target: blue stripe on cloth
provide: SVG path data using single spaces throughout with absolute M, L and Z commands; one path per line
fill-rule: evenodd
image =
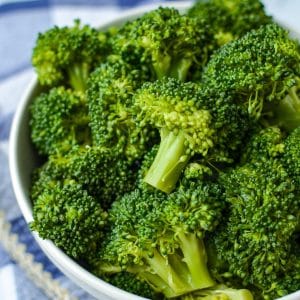
M 88 7 L 89 6 L 104 6 L 108 5 L 111 6 L 113 5 L 123 7 L 132 7 L 145 2 L 145 0 L 88 0 L 35 0 L 23 1 L 25 0 L 19 2 L 16 0 L 14 1 L 16 2 L 0 5 L 0 14 L 3 13 L 14 12 L 12 11 L 23 9 L 21 10 L 27 9 L 38 8 L 50 6 L 69 5 L 76 6 L 80 5 Z
M 87 6 L 85 7 L 92 6 L 115 6 L 119 5 L 117 0 L 49 0 L 50 5 L 53 6 L 53 5 L 57 6 L 61 5 L 80 6 Z M 142 0 L 138 0 L 140 1 Z
M 14 263 L 6 252 L 0 244 L 0 269 L 5 266 L 9 264 Z
M 11 3 L 7 3 L 0 5 L 0 15 L 4 13 L 13 12 L 14 12 L 17 10 L 22 10 L 27 9 L 25 10 L 36 8 L 46 7 L 49 6 L 49 0 L 40 0 L 22 1 L 18 2 L 17 0 L 16 1 Z
M 52 276 L 54 279 L 62 276 L 63 275 L 59 269 L 53 264 L 43 252 L 35 240 L 28 227 L 23 217 L 19 217 L 11 221 L 11 232 L 18 234 L 20 242 L 26 245 L 27 249 L 27 252 L 30 253 L 34 256 L 34 260 L 37 262 L 42 264 L 44 268 L 44 270 L 52 274 Z
M 13 117 L 13 113 L 10 113 L 10 114 L 3 116 L 0 113 L 0 141 L 7 140 L 8 140 L 9 136 L 9 134 Z

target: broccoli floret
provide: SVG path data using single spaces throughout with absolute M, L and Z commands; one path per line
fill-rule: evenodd
M 297 127 L 296 129 L 291 132 L 284 142 L 285 148 L 285 150 L 283 156 L 283 161 L 286 168 L 289 173 L 294 179 L 296 183 L 297 187 L 299 187 L 300 189 L 300 151 L 299 147 L 300 143 L 300 127 Z
M 81 26 L 80 21 L 76 20 L 73 27 L 63 27 L 61 28 L 56 26 L 45 32 L 39 34 L 32 56 L 32 63 L 35 68 L 38 75 L 39 82 L 43 85 L 51 86 L 60 85 L 70 86 L 76 90 L 84 91 L 86 87 L 86 82 L 90 73 L 104 58 L 108 54 L 107 37 L 105 33 L 96 30 L 87 25 Z
M 136 90 L 148 77 L 147 72 L 136 69 L 134 67 L 123 61 L 118 57 L 110 57 L 109 61 L 100 65 L 100 66 L 91 76 L 89 80 L 87 97 L 89 105 L 89 113 L 91 120 L 90 124 L 92 132 L 94 146 L 95 145 L 108 148 L 112 151 L 126 156 L 129 160 L 133 161 L 142 157 L 151 147 L 156 140 L 157 132 L 142 122 L 136 122 L 132 108 L 133 102 L 132 97 Z
M 299 223 L 300 198 L 293 180 L 286 171 L 280 159 L 272 158 L 268 160 L 258 160 L 237 167 L 230 172 L 222 174 L 221 179 L 225 187 L 225 196 L 228 204 L 226 217 L 212 236 L 217 258 L 224 263 L 214 264 L 222 267 L 221 274 L 224 270 L 224 265 L 228 264 L 226 276 L 235 276 L 241 279 L 242 284 L 246 286 L 255 286 L 260 292 L 260 296 L 264 291 L 265 295 L 283 275 L 290 273 L 291 267 L 289 261 L 292 250 L 292 242 Z M 278 293 L 277 297 L 282 296 Z
M 270 300 L 274 299 L 278 297 L 282 297 L 289 294 L 300 290 L 300 260 L 299 245 L 299 241 L 297 241 L 297 244 L 293 246 L 298 250 L 298 253 L 294 253 L 290 257 L 288 262 L 290 266 L 289 270 L 284 273 L 277 281 L 273 283 L 270 289 L 263 293 L 264 299 Z
M 156 292 L 161 292 L 167 297 L 175 297 L 195 290 L 209 287 L 215 285 L 206 266 L 206 253 L 203 238 L 206 231 L 213 231 L 220 217 L 223 206 L 222 197 L 222 190 L 216 183 L 192 182 L 185 182 L 178 190 L 169 195 L 156 191 L 138 189 L 124 196 L 119 200 L 113 203 L 109 216 L 111 227 L 106 236 L 100 255 L 98 266 L 102 273 L 117 273 L 123 270 L 134 274 L 148 283 Z
M 31 229 L 38 232 L 40 237 L 44 239 L 49 239 L 54 242 L 57 246 L 61 248 L 70 256 L 77 259 L 82 259 L 93 256 L 100 242 L 103 235 L 103 228 L 106 222 L 107 217 L 107 213 L 103 211 L 97 200 L 93 197 L 89 195 L 82 185 L 73 180 L 67 180 L 63 181 L 52 181 L 45 185 L 42 191 L 34 201 L 33 212 L 34 221 L 30 223 Z
M 244 134 L 248 127 L 247 119 L 247 115 L 235 105 L 224 95 L 214 94 L 213 91 L 206 91 L 194 83 L 184 83 L 172 78 L 168 78 L 162 80 L 144 84 L 140 90 L 138 90 L 134 96 L 134 104 L 136 109 L 137 121 L 147 123 L 160 130 L 161 141 L 158 152 L 153 163 L 145 177 L 145 181 L 149 184 L 167 193 L 173 190 L 182 171 L 190 159 L 194 154 L 198 154 L 204 157 L 212 153 L 215 159 L 221 161 L 229 160 L 230 152 L 237 148 Z
M 217 46 L 221 46 L 234 39 L 233 33 L 231 31 L 232 21 L 233 23 L 232 17 L 229 12 L 224 2 L 224 1 L 213 0 L 207 1 L 199 0 L 189 9 L 188 14 L 191 17 L 199 19 L 203 22 L 210 25 L 213 30 L 214 35 L 217 42 Z
M 162 7 L 145 14 L 136 20 L 127 23 L 116 36 L 114 51 L 131 63 L 146 67 L 151 70 L 155 79 L 160 79 L 166 76 L 172 76 L 184 82 L 188 73 L 192 65 L 197 65 L 199 69 L 204 66 L 214 46 L 215 42 L 208 26 L 197 19 L 182 15 L 175 8 L 163 8 Z
M 235 289 L 226 287 L 225 285 L 220 284 L 207 289 L 203 289 L 199 290 L 187 295 L 184 295 L 181 300 L 254 300 L 253 296 L 249 290 L 245 289 Z
M 249 31 L 272 22 L 271 18 L 265 14 L 263 4 L 258 0 L 211 0 L 207 1 L 199 0 L 188 10 L 188 15 L 201 20 L 213 28 L 214 34 L 219 46 L 221 46 L 234 39 L 241 37 Z
M 296 43 L 289 38 L 287 31 L 274 24 L 260 27 L 258 30 L 252 30 L 241 38 L 225 45 L 215 52 L 203 73 L 202 80 L 207 87 L 216 88 L 224 92 L 233 95 L 236 101 L 247 108 L 250 116 L 256 120 L 264 116 L 270 115 L 274 109 L 283 98 L 286 93 L 296 84 L 296 80 L 299 75 L 299 56 Z
M 121 272 L 112 275 L 104 279 L 107 281 L 111 284 L 117 287 L 126 291 L 145 298 L 154 300 L 155 299 L 162 299 L 162 297 L 153 290 L 146 282 L 141 280 L 137 278 L 135 274 L 130 273 L 126 272 Z
M 242 154 L 241 160 L 241 164 L 249 162 L 255 162 L 259 160 L 263 161 L 271 159 L 277 157 L 281 157 L 285 153 L 286 149 L 285 144 L 285 140 L 284 142 L 286 136 L 284 132 L 278 127 L 273 126 L 257 130 L 257 132 L 253 133 L 248 143 L 246 144 Z
M 85 190 L 99 202 L 103 208 L 107 208 L 116 198 L 120 197 L 125 193 L 130 191 L 135 187 L 136 173 L 136 166 L 130 163 L 123 157 L 111 152 L 110 150 L 99 147 L 92 147 L 88 146 L 82 147 L 78 146 L 69 151 L 66 155 L 54 155 L 50 156 L 48 161 L 38 170 L 33 183 L 31 194 L 33 201 L 42 193 L 48 182 L 67 179 L 72 179 L 82 185 Z
M 91 136 L 88 124 L 89 122 L 88 111 L 85 98 L 82 93 L 72 91 L 63 87 L 56 87 L 58 88 L 53 88 L 47 93 L 43 93 L 38 96 L 31 105 L 30 110 L 31 117 L 30 115 L 31 138 L 39 153 L 45 155 L 61 153 L 65 153 L 71 149 L 74 145 L 87 145 L 91 143 Z

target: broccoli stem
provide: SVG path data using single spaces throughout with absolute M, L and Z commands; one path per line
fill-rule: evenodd
M 158 152 L 151 166 L 144 179 L 145 182 L 160 190 L 164 192 L 169 193 L 173 190 L 180 175 L 182 171 L 188 162 L 189 158 L 187 151 L 186 143 L 184 134 L 180 132 L 176 134 L 165 129 L 162 129 L 160 133 L 161 133 L 161 141 Z
M 151 282 L 154 284 L 161 290 L 163 289 L 166 296 L 169 297 L 175 297 L 182 294 L 188 292 L 191 288 L 188 282 L 186 282 L 178 272 L 176 268 L 169 264 L 167 257 L 162 256 L 156 249 L 152 258 L 148 257 L 146 259 L 149 265 L 156 273 L 161 279 L 160 286 L 156 285 L 160 283 L 156 278 L 155 282 Z M 167 283 L 168 288 L 167 290 L 164 283 Z
M 135 274 L 140 278 L 144 280 L 156 291 L 161 292 L 168 298 L 176 297 L 198 290 L 214 286 L 215 284 L 210 275 L 206 267 L 207 259 L 205 249 L 202 239 L 197 238 L 195 234 L 189 233 L 175 232 L 175 236 L 177 236 L 180 242 L 179 248 L 174 251 L 174 253 L 166 255 L 162 254 L 158 249 L 154 249 L 150 257 L 148 252 L 144 253 L 143 258 L 143 264 L 137 265 L 131 265 L 124 269 L 121 267 L 102 263 L 101 268 L 102 272 L 111 274 L 120 272 L 123 270 Z
M 211 277 L 208 271 L 207 264 L 207 257 L 204 244 L 202 240 L 198 238 L 195 234 L 186 234 L 181 232 L 177 235 L 181 243 L 181 249 L 184 257 L 184 261 L 187 265 L 189 270 L 189 274 L 191 275 L 191 283 L 194 289 L 201 289 L 213 286 L 215 283 Z
M 141 279 L 146 281 L 153 290 L 159 293 L 163 293 L 165 295 L 172 295 L 173 293 L 172 289 L 170 289 L 170 288 L 166 282 L 161 279 L 158 275 L 150 273 L 151 272 L 142 272 L 144 273 L 138 275 Z
M 194 234 L 185 234 L 181 232 L 177 234 L 180 241 L 180 248 L 182 253 L 176 253 L 166 256 L 161 255 L 157 250 L 155 250 L 152 257 L 146 257 L 146 260 L 152 270 L 154 270 L 156 274 L 142 271 L 139 273 L 140 277 L 144 278 L 156 291 L 163 291 L 164 295 L 169 298 L 175 297 L 200 289 L 211 287 L 215 284 L 208 271 L 206 263 L 207 263 L 207 259 L 204 246 L 203 241 Z
M 214 300 L 218 299 L 231 300 L 253 300 L 253 297 L 250 291 L 246 289 L 239 289 L 229 288 L 224 285 L 220 284 L 207 289 L 198 290 L 193 293 L 186 295 L 182 296 L 182 300 Z
M 171 63 L 171 59 L 170 56 L 166 55 L 162 55 L 158 53 L 156 53 L 153 57 L 153 67 L 155 74 L 156 72 L 157 79 L 161 79 L 166 76 L 167 76 L 170 68 Z
M 298 87 L 294 85 L 289 91 L 288 95 L 282 100 L 282 102 L 281 100 L 276 108 L 275 114 L 276 113 L 279 124 L 289 131 L 291 131 L 296 128 L 300 125 L 300 100 L 298 94 L 297 96 L 297 91 Z
M 80 63 L 82 64 L 75 64 L 69 67 L 68 71 L 69 79 L 71 87 L 75 89 L 76 91 L 80 91 L 85 92 L 86 88 L 87 79 L 88 79 L 90 73 L 90 69 L 88 64 L 84 63 Z
M 173 61 L 169 72 L 169 76 L 177 79 L 183 82 L 185 81 L 189 70 L 192 64 L 192 60 L 187 58 L 182 58 L 175 61 Z

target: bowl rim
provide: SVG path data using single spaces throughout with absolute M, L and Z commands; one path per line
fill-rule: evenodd
M 41 239 L 36 232 L 32 232 L 35 239 L 45 253 L 56 266 L 68 277 L 70 271 L 73 275 L 71 279 L 73 282 L 76 276 L 76 283 L 84 289 L 86 284 L 92 288 L 108 297 L 113 297 L 113 299 L 138 300 L 147 299 L 125 291 L 110 284 L 86 270 L 66 254 L 51 241 Z M 18 153 L 17 148 L 21 122 L 24 114 L 28 109 L 28 105 L 31 100 L 38 85 L 37 75 L 34 74 L 23 94 L 18 105 L 14 115 L 9 138 L 9 168 L 14 192 L 20 209 L 23 216 L 28 224 L 33 220 L 31 201 L 26 195 L 19 172 L 18 159 Z M 172 1 L 163 3 L 155 3 L 143 5 L 130 9 L 120 14 L 112 20 L 100 24 L 98 28 L 103 30 L 116 24 L 123 23 L 130 19 L 136 18 L 150 10 L 160 7 L 173 7 L 180 10 L 185 10 L 191 6 L 192 1 Z M 295 300 L 300 298 L 300 291 L 295 292 L 279 299 L 286 300 Z M 280 24 L 286 28 L 290 28 L 281 22 Z M 296 36 L 300 37 L 296 31 Z

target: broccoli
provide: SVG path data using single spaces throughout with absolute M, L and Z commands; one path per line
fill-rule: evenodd
M 246 289 L 235 289 L 226 287 L 225 285 L 220 284 L 207 289 L 202 289 L 194 292 L 190 294 L 184 295 L 181 300 L 252 300 L 254 299 L 250 291 Z
M 62 181 L 49 181 L 48 185 L 45 185 L 42 191 L 34 201 L 33 212 L 34 221 L 30 223 L 31 230 L 37 231 L 42 239 L 49 239 L 54 242 L 57 246 L 61 248 L 70 256 L 77 259 L 84 259 L 92 256 L 95 252 L 100 242 L 103 235 L 103 230 L 107 217 L 107 213 L 103 211 L 97 200 L 93 197 L 89 195 L 87 191 L 83 189 L 82 185 L 73 180 L 66 180 Z
M 208 25 L 194 18 L 182 15 L 175 8 L 163 8 L 162 7 L 145 14 L 136 20 L 129 22 L 120 29 L 119 33 L 115 35 L 114 52 L 121 55 L 126 60 L 135 65 L 143 66 L 151 70 L 154 79 L 161 79 L 162 77 L 171 76 L 184 82 L 192 65 L 197 65 L 199 69 L 204 66 L 211 52 L 215 47 L 215 41 Z
M 31 230 L 37 231 L 41 238 L 51 240 L 67 254 L 98 277 L 128 292 L 153 299 L 177 298 L 182 300 L 219 299 L 230 300 L 275 299 L 300 289 L 300 163 L 300 101 L 300 59 L 299 44 L 290 38 L 287 31 L 274 23 L 259 0 L 199 0 L 185 15 L 173 8 L 159 8 L 121 26 L 101 32 L 76 20 L 73 27 L 55 27 L 39 35 L 31 58 L 40 83 L 40 92 L 30 105 L 29 116 L 32 141 L 41 157 L 42 165 L 34 171 L 30 193 L 34 219 L 30 224 Z
M 147 72 L 137 69 L 120 59 L 119 57 L 111 56 L 108 61 L 102 64 L 91 76 L 88 82 L 88 86 L 87 97 L 89 105 L 90 126 L 92 131 L 93 141 L 94 145 L 108 148 L 112 151 L 126 156 L 129 160 L 133 161 L 142 157 L 153 144 L 156 141 L 157 131 L 150 128 L 141 122 L 137 123 L 134 115 L 132 109 L 133 102 L 132 97 L 138 87 L 149 78 Z
M 138 122 L 148 123 L 154 127 L 159 129 L 161 138 L 159 149 L 153 163 L 145 177 L 145 181 L 149 184 L 167 193 L 173 190 L 182 171 L 193 154 L 199 154 L 204 157 L 207 156 L 211 149 L 215 148 L 213 156 L 220 161 L 224 161 L 229 160 L 230 150 L 235 150 L 239 145 L 244 134 L 248 128 L 247 113 L 240 109 L 232 103 L 231 99 L 223 95 L 202 89 L 196 83 L 183 83 L 173 78 L 169 78 L 150 83 L 146 82 L 134 96 L 134 103 Z
M 243 150 L 241 157 L 241 163 L 255 162 L 259 160 L 264 161 L 277 157 L 278 158 L 282 156 L 286 152 L 285 141 L 286 136 L 285 132 L 280 129 L 281 128 L 274 126 L 264 128 L 259 128 L 256 132 L 252 133 L 248 142 Z
M 272 113 L 284 96 L 296 83 L 300 71 L 299 66 L 300 58 L 297 48 L 297 44 L 288 37 L 288 32 L 274 24 L 260 27 L 258 30 L 252 30 L 241 38 L 225 45 L 215 52 L 208 63 L 203 73 L 202 80 L 203 84 L 211 88 L 215 88 L 233 96 L 236 102 L 248 109 L 249 114 L 254 120 L 258 120 L 262 117 L 266 117 Z
M 33 201 L 43 192 L 44 188 L 48 186 L 48 182 L 65 180 L 66 179 L 72 179 L 81 184 L 84 189 L 100 203 L 103 208 L 108 208 L 114 200 L 133 189 L 135 185 L 136 176 L 136 165 L 128 162 L 124 157 L 116 155 L 108 149 L 97 147 L 84 146 L 84 147 L 77 146 L 72 148 L 66 155 L 51 155 L 48 160 L 35 174 L 31 194 Z
M 105 280 L 111 284 L 119 288 L 136 295 L 150 299 L 156 299 L 158 300 L 163 298 L 158 294 L 144 281 L 139 280 L 134 274 L 126 272 L 120 272 L 106 278 L 104 277 Z
M 91 144 L 91 133 L 88 125 L 89 123 L 88 109 L 86 103 L 86 99 L 82 93 L 72 91 L 63 87 L 54 87 L 49 92 L 40 94 L 30 106 L 30 116 L 31 138 L 40 155 L 47 155 L 68 152 L 74 145 L 87 145 Z
M 265 14 L 263 4 L 258 0 L 211 0 L 207 1 L 199 0 L 189 9 L 188 14 L 190 17 L 194 17 L 201 20 L 213 28 L 214 34 L 219 46 L 221 46 L 233 40 L 241 37 L 249 31 L 272 22 L 272 18 Z
M 50 86 L 63 85 L 80 91 L 84 91 L 86 87 L 86 82 L 90 73 L 106 56 L 109 52 L 106 33 L 100 32 L 87 25 L 81 26 L 80 21 L 76 20 L 73 27 L 64 27 L 60 28 L 56 26 L 43 33 L 39 34 L 32 56 L 32 63 L 35 68 L 38 75 L 39 82 L 43 85 Z
M 146 281 L 155 291 L 163 293 L 167 297 L 175 297 L 199 289 L 210 287 L 215 284 L 209 273 L 206 264 L 206 253 L 203 238 L 207 231 L 213 231 L 217 224 L 223 207 L 222 196 L 223 191 L 217 184 L 210 182 L 196 182 L 184 181 L 179 189 L 169 195 L 156 190 L 149 190 L 137 189 L 113 203 L 109 216 L 110 228 L 107 232 L 96 268 L 100 269 L 100 273 L 117 273 L 123 271 L 129 272 Z
M 260 160 L 258 155 L 257 161 L 251 161 L 235 168 L 231 172 L 222 174 L 220 178 L 225 187 L 225 197 L 228 204 L 226 216 L 211 238 L 213 242 L 217 259 L 222 261 L 214 265 L 221 268 L 216 273 L 239 278 L 244 286 L 254 286 L 261 292 L 268 293 L 284 274 L 288 275 L 293 266 L 288 262 L 292 251 L 292 242 L 299 223 L 300 198 L 293 180 L 289 175 L 283 165 L 280 158 L 271 158 L 267 160 Z M 278 289 L 277 294 L 275 298 L 282 295 Z M 224 265 L 227 269 L 224 273 Z M 265 295 L 264 299 L 269 299 Z
M 289 134 L 289 135 L 284 142 L 285 148 L 285 150 L 283 154 L 283 161 L 286 168 L 289 173 L 294 179 L 298 188 L 300 189 L 300 151 L 299 147 L 300 143 L 300 126 L 299 126 Z

